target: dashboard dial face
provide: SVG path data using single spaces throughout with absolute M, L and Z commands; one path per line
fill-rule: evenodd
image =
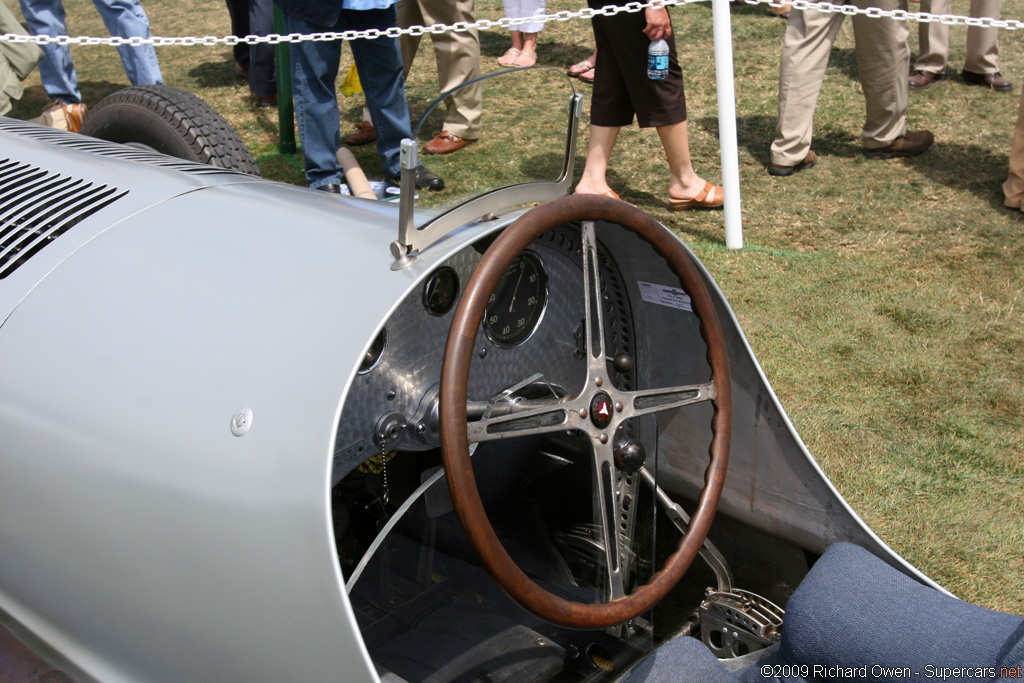
M 484 314 L 484 328 L 490 339 L 499 346 L 510 347 L 521 343 L 529 338 L 540 322 L 547 300 L 547 277 L 541 261 L 537 255 L 531 252 L 523 252 L 514 260 L 500 280 L 490 297 Z
M 442 316 L 450 310 L 456 301 L 459 291 L 459 279 L 455 270 L 448 266 L 444 266 L 436 271 L 425 283 L 423 291 L 423 304 L 428 313 L 434 316 Z

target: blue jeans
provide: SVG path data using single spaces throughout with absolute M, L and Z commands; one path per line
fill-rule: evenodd
M 340 61 L 341 41 L 304 41 L 290 44 L 293 98 L 298 129 L 305 160 L 307 186 L 314 188 L 331 183 L 342 184 L 343 171 L 336 159 L 336 152 L 341 147 L 340 116 L 335 87 Z M 400 147 L 402 138 L 412 138 L 409 110 L 405 92 L 401 55 L 396 38 L 381 37 L 373 40 L 363 39 L 351 41 L 351 48 L 377 135 L 377 150 L 386 174 L 394 178 L 400 175 Z M 338 32 L 348 30 L 385 29 L 396 24 L 396 11 L 393 7 L 379 10 L 342 10 L 335 26 L 320 26 L 285 13 L 286 32 L 307 34 L 327 31 Z
M 42 46 L 44 57 L 39 63 L 40 76 L 45 90 L 50 98 L 59 99 L 67 103 L 80 103 L 82 99 L 69 47 L 49 44 Z M 93 0 L 111 36 L 126 38 L 133 37 L 149 38 L 151 34 L 148 19 L 138 0 Z M 67 35 L 65 16 L 62 0 L 20 0 L 22 12 L 31 34 L 54 36 Z M 117 49 L 127 76 L 133 85 L 163 83 L 155 51 L 152 45 L 134 46 L 121 45 Z

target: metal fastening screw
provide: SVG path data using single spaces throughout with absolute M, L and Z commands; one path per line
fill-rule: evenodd
M 586 408 L 580 408 L 579 413 L 580 417 L 584 419 L 586 418 L 588 413 Z
M 479 350 L 479 354 L 478 354 L 481 359 L 486 358 L 488 352 L 486 348 L 482 348 Z
M 390 401 L 394 400 L 396 398 L 397 394 L 396 390 L 392 389 L 393 390 L 390 390 L 387 396 L 387 400 Z
M 543 638 L 537 638 L 535 643 L 539 646 L 545 646 L 547 641 Z
M 235 413 L 232 417 L 230 426 L 232 434 L 236 436 L 242 436 L 250 427 L 252 420 L 252 410 L 249 408 L 243 408 Z
M 595 384 L 599 387 L 603 386 L 603 378 L 598 376 L 595 380 Z
M 622 412 L 623 408 L 624 407 L 622 402 L 620 401 L 616 401 L 615 404 L 615 408 L 616 412 Z
M 602 444 L 606 444 L 608 442 L 609 438 L 607 434 L 608 433 L 601 433 L 599 437 L 599 439 Z

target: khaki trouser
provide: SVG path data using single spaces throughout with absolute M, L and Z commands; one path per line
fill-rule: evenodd
M 1009 171 L 1007 180 L 1003 183 L 1004 202 L 1007 207 L 1021 208 L 1024 197 L 1024 88 L 1022 88 L 1022 98 L 1019 106 L 1018 115 L 1015 127 L 1009 161 Z
M 23 93 L 22 80 L 28 76 L 42 57 L 41 49 L 34 43 L 22 43 L 0 42 L 0 115 L 6 114 L 12 107 L 12 101 L 20 99 Z M 10 33 L 24 35 L 29 35 L 25 29 L 4 3 L 0 1 L 0 34 Z
M 919 23 L 919 57 L 915 63 L 914 69 L 934 73 L 943 73 L 946 69 L 949 52 L 949 26 L 938 21 Z M 972 26 L 967 28 L 965 71 L 981 74 L 989 74 L 998 72 L 998 29 Z M 970 0 L 970 17 L 978 17 L 1000 18 L 1001 0 Z M 936 14 L 951 14 L 952 0 L 921 0 L 920 11 Z
M 445 92 L 480 76 L 480 44 L 477 29 L 464 32 L 451 31 L 441 34 L 430 34 L 433 42 L 439 83 L 439 92 Z M 474 0 L 401 0 L 397 6 L 397 26 L 405 28 L 415 25 L 429 26 L 438 23 L 449 25 L 459 22 L 475 23 Z M 482 108 L 482 83 L 478 83 L 459 90 L 446 100 L 447 112 L 444 127 L 450 134 L 470 140 L 478 139 L 480 135 Z M 402 35 L 399 39 L 405 74 L 408 75 L 420 41 L 420 36 Z
M 794 166 L 803 161 L 811 147 L 814 111 L 823 82 L 830 52 L 844 18 L 843 14 L 794 9 L 787 25 L 780 64 L 779 117 L 771 152 L 772 164 Z M 859 76 L 866 102 L 866 118 L 862 134 L 863 146 L 869 149 L 886 147 L 906 132 L 906 119 L 910 54 L 908 43 L 909 29 L 907 22 L 858 14 L 852 17 Z M 906 0 L 856 0 L 850 3 L 859 7 L 879 7 L 886 10 L 907 9 Z

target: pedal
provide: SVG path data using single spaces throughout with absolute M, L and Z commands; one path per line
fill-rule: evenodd
M 728 591 L 716 591 L 709 589 L 699 609 L 701 638 L 705 645 L 710 648 L 719 659 L 730 659 L 763 649 L 780 640 L 785 613 L 783 609 L 759 595 L 739 589 Z

